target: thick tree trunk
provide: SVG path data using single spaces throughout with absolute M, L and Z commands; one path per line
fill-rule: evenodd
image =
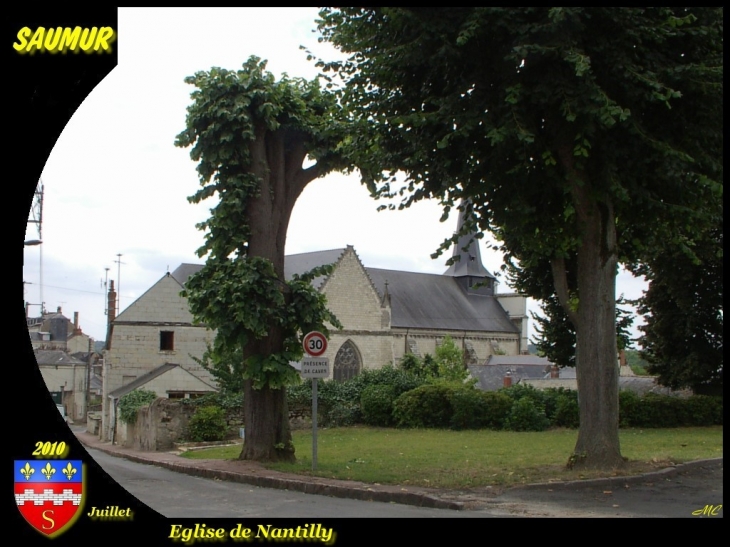
M 271 261 L 282 291 L 286 291 L 284 264 L 286 236 L 293 207 L 306 184 L 320 174 L 316 165 L 304 171 L 301 167 L 305 151 L 300 135 L 279 131 L 271 134 L 262 122 L 256 129 L 257 137 L 252 143 L 249 150 L 252 160 L 252 171 L 261 179 L 260 194 L 249 202 L 247 209 L 250 233 L 247 249 L 247 256 L 265 258 Z M 244 382 L 244 416 L 245 438 L 240 460 L 295 462 L 295 455 L 291 434 L 285 388 L 273 389 L 267 386 L 261 389 L 254 389 L 250 380 Z M 283 352 L 285 336 L 281 328 L 270 324 L 268 336 L 260 340 L 251 340 L 243 350 L 244 359 L 256 355 L 268 355 Z
M 617 267 L 615 221 L 612 205 L 589 198 L 584 187 L 574 193 L 580 206 L 581 242 L 578 252 L 578 269 L 577 276 L 579 300 L 576 329 L 576 365 L 580 418 L 580 429 L 575 449 L 570 461 L 571 466 L 589 468 L 614 468 L 623 465 L 619 440 L 618 373 L 616 342 L 615 281 Z
M 244 445 L 239 459 L 261 461 L 278 461 L 295 462 L 295 452 L 292 442 L 285 388 L 273 389 L 266 387 L 259 390 L 252 389 L 251 380 L 246 380 L 244 387 L 244 416 L 245 434 Z
M 576 331 L 576 353 L 575 357 L 579 406 L 580 428 L 574 452 L 569 461 L 569 467 L 608 469 L 621 467 L 625 461 L 621 455 L 619 437 L 618 369 L 615 305 L 615 282 L 617 269 L 616 229 L 613 205 L 609 197 L 592 188 L 583 171 L 576 167 L 572 146 L 563 146 L 557 150 L 569 182 L 577 219 L 580 241 L 577 253 L 577 276 L 578 310 L 573 309 L 569 301 L 563 260 L 553 260 L 552 266 L 556 292 Z

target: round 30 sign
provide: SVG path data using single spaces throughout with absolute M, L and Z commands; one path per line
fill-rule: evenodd
M 309 355 L 314 357 L 318 357 L 324 354 L 327 349 L 327 339 L 323 333 L 316 331 L 312 331 L 305 336 L 303 340 L 303 347 L 305 352 Z

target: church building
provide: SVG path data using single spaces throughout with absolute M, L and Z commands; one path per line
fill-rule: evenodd
M 328 307 L 344 326 L 342 330 L 332 330 L 325 356 L 330 359 L 332 379 L 342 381 L 355 376 L 365 369 L 376 369 L 391 363 L 397 363 L 407 352 L 419 355 L 432 354 L 448 334 L 462 349 L 469 365 L 483 363 L 490 355 L 518 355 L 527 351 L 527 325 L 526 298 L 516 294 L 496 294 L 495 277 L 483 266 L 477 239 L 464 234 L 454 246 L 453 257 L 457 260 L 442 274 L 419 273 L 368 267 L 362 263 L 353 246 L 285 256 L 285 274 L 288 279 L 325 264 L 335 264 L 332 274 L 314 279 L 313 285 L 326 296 Z M 181 264 L 177 269 L 166 274 L 144 294 L 116 317 L 111 316 L 105 356 L 103 436 L 109 437 L 110 401 L 138 378 L 170 364 L 177 365 L 209 385 L 215 385 L 214 379 L 191 356 L 200 357 L 214 337 L 214 332 L 194 322 L 186 300 L 179 295 L 188 278 L 203 266 L 196 264 Z M 171 385 L 166 391 L 175 396 L 186 396 L 182 387 Z M 459 219 L 459 229 L 464 224 L 463 212 Z

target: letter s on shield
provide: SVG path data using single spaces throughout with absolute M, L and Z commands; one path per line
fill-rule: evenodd
M 79 517 L 83 508 L 85 467 L 80 460 L 14 460 L 14 488 L 16 504 L 21 513 L 28 523 L 41 533 L 49 537 L 54 537 L 69 528 Z

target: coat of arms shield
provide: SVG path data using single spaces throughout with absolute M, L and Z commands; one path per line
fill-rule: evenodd
M 55 460 L 14 460 L 14 490 L 16 503 L 21 513 L 28 523 L 41 533 L 49 537 L 54 537 L 70 527 L 82 512 L 84 492 L 84 467 L 82 461 L 59 459 Z

